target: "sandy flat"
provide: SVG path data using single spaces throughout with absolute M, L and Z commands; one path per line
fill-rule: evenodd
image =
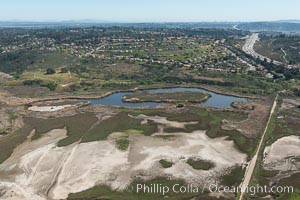
M 188 183 L 201 184 L 204 182 L 215 182 L 219 176 L 223 174 L 225 170 L 236 165 L 242 165 L 246 160 L 246 155 L 239 152 L 235 147 L 233 141 L 226 140 L 226 138 L 218 138 L 212 139 L 207 136 L 204 131 L 197 131 L 190 133 L 174 133 L 175 139 L 168 141 L 158 137 L 152 137 L 140 135 L 129 135 L 130 145 L 128 151 L 121 151 L 116 148 L 114 136 L 107 140 L 87 143 L 77 143 L 64 147 L 57 147 L 55 143 L 66 136 L 66 129 L 60 129 L 51 131 L 41 138 L 34 141 L 28 141 L 18 147 L 7 161 L 0 165 L 0 174 L 9 174 L 4 176 L 0 183 L 0 188 L 6 192 L 2 199 L 22 199 L 26 200 L 39 199 L 66 199 L 69 193 L 76 193 L 93 187 L 98 184 L 104 184 L 109 186 L 114 189 L 122 190 L 133 181 L 136 176 L 140 176 L 146 180 L 160 176 L 168 176 L 175 179 L 180 178 L 185 179 Z M 186 163 L 188 158 L 204 159 L 215 163 L 215 167 L 207 171 L 199 170 L 194 169 Z M 171 168 L 166 169 L 161 167 L 159 163 L 161 159 L 171 160 L 174 164 Z M 168 124 L 171 126 L 181 127 L 182 123 L 177 124 L 174 122 L 170 124 L 168 120 L 155 117 L 150 120 L 156 120 L 163 124 Z M 155 136 L 166 133 L 160 132 L 155 134 Z
M 59 106 L 32 106 L 28 108 L 28 110 L 38 112 L 53 112 L 65 109 L 65 108 L 72 107 L 72 105 L 63 105 Z

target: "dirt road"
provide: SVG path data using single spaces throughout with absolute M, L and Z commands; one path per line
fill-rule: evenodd
M 277 94 L 275 99 L 270 113 L 269 118 L 264 131 L 257 149 L 255 154 L 251 160 L 249 164 L 245 173 L 245 175 L 243 181 L 240 186 L 242 188 L 247 188 L 247 187 L 249 184 L 253 173 L 257 162 L 258 155 L 263 145 L 264 139 L 266 134 L 272 117 L 277 105 L 278 94 Z M 243 199 L 245 195 L 245 190 L 243 189 L 240 196 L 239 200 L 243 200 Z

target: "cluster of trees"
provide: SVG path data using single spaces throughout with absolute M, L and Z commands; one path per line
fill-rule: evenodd
M 21 74 L 29 67 L 34 64 L 37 60 L 38 55 L 37 52 L 30 51 L 26 51 L 20 50 L 22 51 L 17 51 L 8 53 L 0 54 L 0 71 L 17 76 Z
M 234 83 L 227 81 L 224 82 L 212 80 L 196 79 L 191 76 L 186 76 L 182 78 L 175 76 L 167 76 L 163 78 L 163 82 L 164 81 L 168 83 L 180 84 L 185 83 L 194 83 L 208 85 L 215 85 L 229 87 L 233 87 L 234 85 Z
M 8 133 L 8 132 L 4 130 L 0 130 L 0 135 L 7 135 Z
M 300 89 L 295 88 L 294 90 L 293 88 L 293 92 L 295 95 L 300 97 Z
M 51 68 L 47 68 L 46 71 L 47 76 L 48 75 L 55 74 L 56 73 L 55 69 Z
M 39 79 L 34 79 L 32 80 L 27 80 L 23 81 L 23 85 L 29 86 L 33 86 L 33 85 L 37 86 L 46 87 L 51 91 L 53 91 L 57 88 L 58 84 L 53 81 L 46 81 Z
M 283 74 L 286 80 L 295 79 L 300 79 L 300 70 L 296 68 L 289 69 L 284 66 L 280 66 L 276 65 L 273 63 L 272 62 L 270 63 L 265 60 L 263 61 L 259 61 L 261 60 L 257 59 L 257 62 L 264 66 L 269 72 L 274 72 L 279 74 Z M 276 76 L 273 77 L 276 78 Z M 278 78 L 280 78 L 279 76 Z

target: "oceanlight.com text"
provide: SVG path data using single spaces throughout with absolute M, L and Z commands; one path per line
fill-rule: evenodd
M 267 194 L 274 193 L 293 193 L 295 189 L 291 186 L 274 186 L 270 187 L 265 185 L 263 186 L 258 185 L 250 186 L 226 186 L 215 184 L 205 184 L 201 187 L 191 184 L 184 185 L 180 184 L 166 185 L 161 184 L 137 184 L 134 186 L 130 186 L 126 189 L 128 192 L 132 192 L 140 194 L 156 194 L 167 195 L 170 193 L 182 193 L 180 194 L 187 193 L 200 194 L 208 191 L 214 193 L 235 193 L 235 194 L 243 192 L 253 196 L 259 193 L 263 193 Z

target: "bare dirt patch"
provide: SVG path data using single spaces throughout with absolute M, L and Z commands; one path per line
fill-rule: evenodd
M 10 75 L 6 73 L 0 72 L 0 83 L 3 82 L 5 82 L 11 79 L 13 79 L 13 76 Z
M 45 87 L 33 86 L 3 86 L 0 88 L 13 96 L 23 98 L 39 98 L 44 97 L 49 95 L 50 93 L 49 89 Z
M 281 105 L 280 110 L 285 110 L 294 108 L 300 106 L 300 100 L 292 99 L 283 99 L 283 101 Z
M 254 100 L 250 103 L 246 103 L 249 105 L 247 107 L 255 108 L 251 111 L 247 110 L 248 116 L 249 117 L 245 120 L 236 122 L 237 121 L 227 120 L 223 120 L 222 128 L 226 130 L 237 130 L 241 132 L 244 135 L 249 138 L 254 138 L 258 136 L 262 133 L 268 118 L 271 107 L 270 103 L 268 101 L 258 100 Z
M 10 95 L 12 94 L 6 93 L 0 93 L 0 104 L 3 104 L 9 106 L 23 105 L 31 102 L 33 100 L 30 98 L 21 98 Z

